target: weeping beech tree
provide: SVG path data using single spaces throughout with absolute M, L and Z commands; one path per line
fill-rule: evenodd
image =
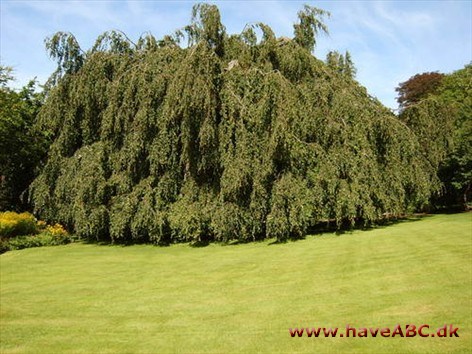
M 359 219 L 367 223 L 381 219 L 386 213 L 399 214 L 423 204 L 437 187 L 434 165 L 421 157 L 418 140 L 412 131 L 374 98 L 350 76 L 342 75 L 312 55 L 317 31 L 326 29 L 319 17 L 326 12 L 306 7 L 299 13 L 300 23 L 294 25 L 295 39 L 277 38 L 269 26 L 259 23 L 246 26 L 240 35 L 227 35 L 216 6 L 201 4 L 194 7 L 191 25 L 159 40 L 147 33 L 134 44 L 123 33 L 112 31 L 100 36 L 93 48 L 84 53 L 71 33 L 58 33 L 47 41 L 49 52 L 59 65 L 49 88 L 46 102 L 40 114 L 39 125 L 55 134 L 46 165 L 31 187 L 31 198 L 37 213 L 44 219 L 63 223 L 80 236 L 115 242 L 153 242 L 255 240 L 273 236 L 280 240 L 306 235 L 308 229 L 323 220 L 335 220 L 339 226 Z M 189 44 L 181 46 L 180 42 L 186 38 Z

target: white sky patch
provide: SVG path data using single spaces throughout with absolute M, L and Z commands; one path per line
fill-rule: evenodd
M 428 29 L 432 29 L 435 21 L 433 17 L 427 13 L 420 10 L 419 12 L 413 11 L 409 11 L 398 9 L 393 8 L 392 3 L 386 2 L 374 2 L 374 8 L 379 19 L 383 21 L 387 21 L 401 31 L 401 30 L 405 30 L 409 31 L 412 29 L 421 30 Z
M 450 72 L 461 68 L 472 61 L 472 1 L 326 1 L 313 1 L 210 1 L 220 8 L 223 23 L 229 34 L 240 33 L 247 23 L 261 22 L 270 26 L 277 36 L 293 36 L 293 24 L 297 19 L 297 12 L 302 9 L 304 3 L 330 11 L 333 17 L 324 19 L 330 31 L 330 36 L 319 35 L 314 55 L 323 61 L 329 50 L 337 50 L 342 53 L 349 49 L 358 71 L 357 79 L 369 92 L 390 108 L 397 108 L 395 87 L 415 74 L 430 71 Z M 190 23 L 193 1 L 141 1 L 137 0 L 119 1 L 92 0 L 82 1 L 34 1 L 0 0 L 0 64 L 14 67 L 17 80 L 14 87 L 21 87 L 36 75 L 41 83 L 54 71 L 55 65 L 48 57 L 44 47 L 44 39 L 58 31 L 72 32 L 85 50 L 91 47 L 99 35 L 108 30 L 116 29 L 124 32 L 135 42 L 143 33 L 150 32 L 159 39 Z

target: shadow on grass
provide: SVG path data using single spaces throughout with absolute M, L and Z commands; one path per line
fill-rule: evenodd
M 355 224 L 351 226 L 350 222 L 345 222 L 339 227 L 334 223 L 326 222 L 320 223 L 314 226 L 313 229 L 308 231 L 308 234 L 314 236 L 320 235 L 324 233 L 334 233 L 339 236 L 347 233 L 351 233 L 357 230 L 365 231 L 369 231 L 381 229 L 389 227 L 394 225 L 419 221 L 434 215 L 422 213 L 420 214 L 414 214 L 406 216 L 386 218 L 372 223 L 367 223 L 363 220 L 356 220 Z
M 441 207 L 438 207 L 434 210 L 430 212 L 433 214 L 447 214 L 445 215 L 455 214 L 459 213 L 472 211 L 472 208 L 467 205 L 460 204 L 456 204 L 454 205 L 445 206 Z
M 129 241 L 131 240 L 125 241 L 114 241 L 103 239 L 98 240 L 96 239 L 76 239 L 73 243 L 81 243 L 89 245 L 107 246 L 112 247 L 124 247 L 140 245 L 150 245 L 162 247 L 167 247 L 171 245 L 171 243 L 163 242 L 158 243 L 154 243 L 146 241 L 137 240 Z
M 86 244 L 103 246 L 116 247 L 125 247 L 139 245 L 149 245 L 161 247 L 168 247 L 174 244 L 179 243 L 187 243 L 190 247 L 195 248 L 199 248 L 208 246 L 212 242 L 209 240 L 201 240 L 181 242 L 174 242 L 162 241 L 157 243 L 144 240 L 117 240 L 113 241 L 109 240 L 85 239 L 80 239 L 75 242 L 80 242 Z
M 340 225 L 334 220 L 318 222 L 318 223 L 308 228 L 306 236 L 300 237 L 290 237 L 284 240 L 275 240 L 269 243 L 268 245 L 284 244 L 288 242 L 293 242 L 306 239 L 309 236 L 320 237 L 326 234 L 341 236 L 345 234 L 350 234 L 355 231 L 371 231 L 386 228 L 397 224 L 415 222 L 433 216 L 434 214 L 419 213 L 406 216 L 398 217 L 393 218 L 393 217 L 367 224 L 364 220 L 359 219 L 353 224 L 349 221 L 343 221 Z
M 207 247 L 210 243 L 210 241 L 206 240 L 197 240 L 199 241 L 194 241 L 189 243 L 190 247 L 194 248 L 198 248 Z
M 234 246 L 247 244 L 262 243 L 266 242 L 269 240 L 266 238 L 262 238 L 262 236 L 259 238 L 243 240 L 233 240 L 226 242 L 220 244 L 223 246 Z
M 190 242 L 182 242 L 187 244 L 193 248 L 201 248 L 206 247 L 212 243 L 218 244 L 222 246 L 234 246 L 251 243 L 268 242 L 267 245 L 275 245 L 288 243 L 306 239 L 308 236 L 313 237 L 320 237 L 327 234 L 341 236 L 345 234 L 349 234 L 356 230 L 369 231 L 381 229 L 398 224 L 414 222 L 433 216 L 435 214 L 429 214 L 424 213 L 420 214 L 415 214 L 399 217 L 391 217 L 372 223 L 367 224 L 364 220 L 359 219 L 352 225 L 349 221 L 345 221 L 338 225 L 335 220 L 322 221 L 308 228 L 306 236 L 298 236 L 290 237 L 283 240 L 272 240 L 261 237 L 245 240 L 232 240 L 225 242 L 218 242 L 207 239 Z M 175 243 L 169 242 L 151 243 L 139 240 L 127 241 L 118 241 L 112 242 L 110 240 L 83 239 L 77 241 L 86 244 L 105 246 L 126 247 L 136 245 L 152 245 L 162 247 L 167 247 Z
M 420 221 L 425 218 L 428 218 L 434 216 L 431 214 L 415 214 L 407 216 L 382 220 L 371 224 L 367 224 L 367 225 L 362 222 L 358 222 L 351 228 L 341 229 L 336 231 L 336 235 L 341 235 L 347 232 L 351 232 L 355 230 L 369 231 L 386 228 L 395 225 L 405 223 L 409 223 L 413 222 Z

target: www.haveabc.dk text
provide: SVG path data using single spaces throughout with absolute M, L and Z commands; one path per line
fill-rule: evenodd
M 404 325 L 404 331 L 401 325 L 397 324 L 392 331 L 390 327 L 378 328 L 352 327 L 348 324 L 345 328 L 340 330 L 338 327 L 332 328 L 318 327 L 306 328 L 289 328 L 289 332 L 291 337 L 345 337 L 381 337 L 414 337 L 418 335 L 420 337 L 459 337 L 458 332 L 459 328 L 452 325 L 445 325 L 434 330 L 429 325 L 425 324 L 418 326 L 411 324 Z

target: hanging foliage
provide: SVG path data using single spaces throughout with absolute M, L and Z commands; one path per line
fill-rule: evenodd
M 367 223 L 380 219 L 386 213 L 399 214 L 426 202 L 436 182 L 433 172 L 419 153 L 418 140 L 412 131 L 354 81 L 337 72 L 310 54 L 317 31 L 327 29 L 316 17 L 327 13 L 307 6 L 300 14 L 300 24 L 295 26 L 295 39 L 278 38 L 266 24 L 247 25 L 241 35 L 227 35 L 215 5 L 198 5 L 194 7 L 191 25 L 159 41 L 149 34 L 133 43 L 121 33 L 108 32 L 99 37 L 95 46 L 84 55 L 77 55 L 75 63 L 64 65 L 64 55 L 57 55 L 61 76 L 50 92 L 40 115 L 39 124 L 55 134 L 46 167 L 32 185 L 32 200 L 41 218 L 66 224 L 80 236 L 115 242 L 151 242 L 255 240 L 271 237 L 281 240 L 305 235 L 308 229 L 323 220 L 335 220 L 340 225 L 361 219 Z M 67 40 L 47 44 L 56 53 L 76 53 L 76 41 Z M 185 32 L 189 40 L 187 48 L 177 45 Z

